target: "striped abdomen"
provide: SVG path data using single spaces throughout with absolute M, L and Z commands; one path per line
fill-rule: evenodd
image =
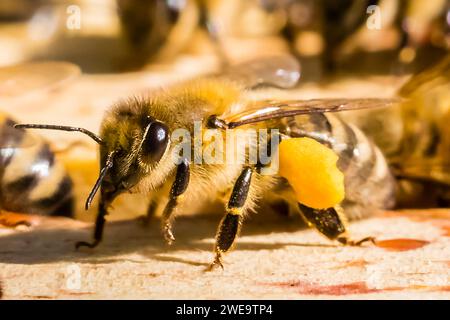
M 29 213 L 45 215 L 55 215 L 72 216 L 72 182 L 61 163 L 57 161 L 48 144 L 36 137 L 31 138 L 30 134 L 22 130 L 13 128 L 14 121 L 0 114 L 0 208 L 14 212 Z
M 341 120 L 336 114 L 312 114 L 288 118 L 284 119 L 281 129 L 289 136 L 294 137 L 309 136 L 331 147 L 339 155 L 338 167 L 344 173 L 346 197 L 342 205 L 347 216 L 352 219 L 366 216 L 372 213 L 374 209 L 389 208 L 393 207 L 395 203 L 396 184 L 383 155 L 379 149 L 356 127 Z

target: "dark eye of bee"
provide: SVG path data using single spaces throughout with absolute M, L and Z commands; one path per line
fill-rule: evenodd
M 159 161 L 163 155 L 167 147 L 168 141 L 168 130 L 167 126 L 163 123 L 159 121 L 155 121 L 151 123 L 151 124 L 144 139 L 142 146 L 142 150 L 143 154 L 151 158 L 152 161 Z

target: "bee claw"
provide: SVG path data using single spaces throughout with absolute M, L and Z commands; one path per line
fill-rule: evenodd
M 167 238 L 166 236 L 165 240 L 168 246 L 169 244 L 169 246 L 172 245 L 175 240 L 175 239 L 174 237 L 170 238 Z
M 96 239 L 95 241 L 91 243 L 82 241 L 76 243 L 75 245 L 75 249 L 77 250 L 81 247 L 87 247 L 92 249 L 96 247 L 99 243 L 98 239 L 97 241 Z
M 165 224 L 163 229 L 163 233 L 165 240 L 168 245 L 171 245 L 175 240 L 175 238 L 173 234 L 171 225 L 169 224 Z
M 375 245 L 376 241 L 375 237 L 372 237 L 370 236 L 357 241 L 351 240 L 345 237 L 341 237 L 337 239 L 337 241 L 344 245 L 353 246 L 360 246 L 364 243 L 366 242 L 370 242 Z
M 224 267 L 222 262 L 222 258 L 220 254 L 218 253 L 217 253 L 215 258 L 213 262 L 207 267 L 205 271 L 208 272 L 212 271 L 218 266 L 220 266 L 223 271 L 224 269 Z

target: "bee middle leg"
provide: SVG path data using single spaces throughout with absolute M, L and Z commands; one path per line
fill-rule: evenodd
M 347 234 L 346 225 L 346 220 L 340 208 L 314 209 L 299 203 L 299 208 L 302 216 L 309 226 L 313 226 L 321 233 L 331 240 L 336 240 L 344 245 L 358 246 L 366 242 L 375 242 L 375 237 L 367 237 L 356 241 L 349 238 Z
M 222 259 L 222 255 L 231 248 L 239 232 L 242 223 L 245 206 L 251 183 L 252 173 L 253 175 L 253 169 L 249 167 L 245 167 L 242 171 L 235 183 L 226 209 L 226 213 L 219 225 L 216 237 L 215 250 L 215 257 L 213 263 L 206 269 L 210 272 L 214 267 L 219 266 L 223 268 Z
M 143 216 L 142 217 L 140 221 L 141 221 L 142 225 L 146 227 L 150 225 L 151 220 L 155 217 L 157 210 L 158 206 L 158 202 L 156 199 L 152 198 L 150 201 L 149 205 L 148 205 L 146 214 Z

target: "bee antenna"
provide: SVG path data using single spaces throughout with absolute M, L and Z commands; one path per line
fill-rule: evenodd
M 89 209 L 95 195 L 100 187 L 102 182 L 105 177 L 107 172 L 112 168 L 113 164 L 112 158 L 115 152 L 114 151 L 110 153 L 109 153 L 104 167 L 101 170 L 98 178 L 87 199 L 85 205 L 85 210 Z
M 99 144 L 103 144 L 103 141 L 99 136 L 92 132 L 84 128 L 78 127 L 67 126 L 53 125 L 30 124 L 16 124 L 15 123 L 14 128 L 21 129 L 43 129 L 58 130 L 62 131 L 79 132 L 83 133 L 87 135 Z

